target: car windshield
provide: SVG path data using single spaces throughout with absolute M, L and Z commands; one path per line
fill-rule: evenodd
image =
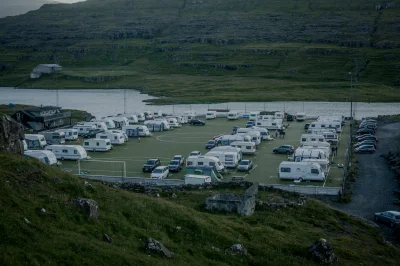
M 152 165 L 156 163 L 155 162 L 154 160 L 148 160 L 146 164 Z
M 249 161 L 241 161 L 240 165 L 248 165 L 249 163 Z
M 176 156 L 172 159 L 175 160 L 179 160 L 177 161 L 181 160 L 181 157 L 177 156 Z
M 400 220 L 400 215 L 396 215 L 395 218 L 396 219 Z
M 178 165 L 179 163 L 179 161 L 175 160 L 172 161 L 168 164 L 173 165 Z
M 208 141 L 208 144 L 214 144 L 216 142 L 212 141 Z
M 162 169 L 156 169 L 152 172 L 155 173 L 162 173 Z

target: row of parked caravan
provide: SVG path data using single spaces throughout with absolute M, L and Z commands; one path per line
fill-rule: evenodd
M 299 146 L 297 149 L 289 145 L 285 145 L 288 151 L 287 153 L 292 155 L 288 157 L 289 161 L 284 161 L 279 165 L 278 172 L 280 179 L 293 180 L 298 182 L 305 181 L 324 181 L 328 175 L 330 163 L 330 159 L 337 155 L 337 148 L 340 136 L 337 132 L 341 132 L 344 125 L 344 118 L 340 118 L 340 126 L 338 126 L 334 123 L 337 119 L 336 117 L 331 119 L 328 117 L 318 119 L 319 123 L 322 123 L 321 121 L 326 121 L 324 123 L 330 124 L 335 128 L 334 131 L 328 131 L 305 134 L 301 134 Z M 314 121 L 311 125 L 315 123 Z

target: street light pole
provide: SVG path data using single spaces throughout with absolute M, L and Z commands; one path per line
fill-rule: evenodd
M 352 72 L 349 72 L 349 73 L 351 77 L 351 83 L 350 100 L 351 101 L 350 108 L 350 146 L 349 148 L 351 153 L 352 141 L 352 135 L 353 119 L 353 114 L 352 109 L 353 101 L 353 97 L 352 80 Z

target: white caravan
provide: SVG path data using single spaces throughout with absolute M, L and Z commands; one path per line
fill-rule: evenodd
M 306 114 L 304 112 L 300 112 L 295 114 L 296 120 L 297 121 L 304 121 L 306 118 Z
M 239 113 L 235 111 L 229 111 L 227 115 L 228 120 L 235 120 L 239 119 Z
M 258 118 L 260 114 L 260 112 L 258 111 L 254 112 L 250 112 L 249 116 L 249 120 L 254 121 L 256 121 Z
M 236 142 L 232 142 L 230 146 L 233 147 L 240 148 L 242 153 L 245 154 L 254 154 L 256 151 L 256 146 L 254 142 L 250 142 L 234 141 Z
M 274 115 L 274 119 L 281 119 L 283 122 L 284 116 L 285 118 L 284 112 L 283 112 L 277 111 L 279 112 L 275 112 Z
M 65 142 L 65 133 L 63 132 L 42 132 L 42 133 L 45 138 L 48 145 L 55 144 L 64 144 Z
M 184 115 L 187 119 L 189 121 L 193 119 L 196 119 L 197 114 L 196 111 L 192 110 L 188 110 L 190 111 L 186 111 L 185 110 Z
M 289 162 L 285 161 L 280 163 L 279 168 L 279 178 L 287 180 L 294 180 L 307 181 L 305 180 L 314 181 L 325 181 L 325 174 L 323 170 L 319 164 L 310 162 Z
M 278 130 L 282 129 L 283 126 L 281 121 L 279 120 L 259 120 L 257 121 L 255 126 L 268 129 L 269 130 Z
M 305 149 L 316 150 L 320 150 L 324 151 L 325 154 L 328 159 L 331 153 L 331 150 L 329 146 L 321 145 L 323 146 L 319 145 L 322 143 L 316 143 L 313 145 L 302 145 L 301 148 Z M 325 142 L 324 144 L 330 144 L 326 142 Z
M 331 131 L 326 130 L 326 131 L 315 130 L 312 131 L 314 135 L 315 134 L 322 135 L 325 139 L 326 142 L 333 144 L 337 144 L 339 141 L 339 136 L 335 131 L 334 129 L 331 129 Z
M 27 144 L 28 149 L 40 149 L 44 148 L 47 144 L 45 137 L 41 134 L 25 134 L 25 140 Z
M 127 114 L 123 115 L 117 115 L 119 116 L 123 116 L 127 118 L 129 122 L 129 124 L 137 124 L 139 121 L 137 115 Z
M 153 118 L 158 118 L 163 116 L 162 113 L 162 111 L 160 110 L 156 111 L 154 111 L 153 114 Z
M 329 167 L 330 163 L 328 159 L 305 159 L 301 162 L 307 162 L 318 163 L 321 167 L 325 174 L 327 175 L 329 171 Z
M 97 129 L 101 129 L 99 130 L 104 131 L 108 130 L 108 129 L 105 122 L 99 121 L 94 121 L 92 122 L 86 122 L 82 124 L 85 125 L 95 125 Z
M 217 151 L 229 151 L 237 153 L 237 160 L 240 162 L 242 160 L 243 154 L 240 148 L 236 147 L 228 146 L 217 146 L 219 147 L 215 147 L 209 151 L 212 151 L 210 152 Z M 251 143 L 253 142 L 249 142 L 247 143 Z
M 221 145 L 225 146 L 229 146 L 232 142 L 238 141 L 242 141 L 251 142 L 252 140 L 250 136 L 246 135 L 239 135 L 235 134 L 237 135 L 224 135 L 220 137 L 221 141 Z
M 58 129 L 54 131 L 57 132 L 63 132 L 65 135 L 65 140 L 74 140 L 78 139 L 78 131 L 77 129 L 69 128 L 67 129 Z
M 205 118 L 208 119 L 215 119 L 217 116 L 217 112 L 215 111 L 207 111 L 206 116 Z
M 269 134 L 268 129 L 259 127 L 252 126 L 254 127 L 251 127 L 251 130 L 256 131 L 258 131 L 260 133 L 261 137 L 262 140 L 266 140 L 270 139 L 270 135 Z
M 151 136 L 151 134 L 148 128 L 144 125 L 130 125 L 122 127 L 122 131 L 124 131 L 128 137 L 142 137 Z
M 315 121 L 310 124 L 308 130 L 310 132 L 313 130 L 320 130 L 331 129 L 335 129 L 337 133 L 338 132 L 342 132 L 342 127 L 340 122 L 330 121 Z
M 115 124 L 115 128 L 122 128 L 124 126 L 129 125 L 129 119 L 124 116 L 115 116 L 113 117 L 109 117 L 107 118 L 112 119 Z
M 211 151 L 207 153 L 206 152 L 205 156 L 210 156 L 217 157 L 225 167 L 230 168 L 235 168 L 238 164 L 239 163 L 238 156 L 238 152 L 228 151 Z
M 105 132 L 104 132 L 96 134 L 96 139 L 102 139 L 111 141 L 111 144 L 118 144 L 116 145 L 124 144 L 125 142 L 125 136 L 121 133 L 115 133 L 111 131 L 107 131 Z
M 24 155 L 28 157 L 30 157 L 38 159 L 39 161 L 48 165 L 58 165 L 58 163 L 57 159 L 55 155 L 52 151 L 44 150 L 26 150 L 28 151 L 24 151 Z
M 108 129 L 112 129 L 116 128 L 115 124 L 113 120 L 109 118 L 103 117 L 102 119 L 98 120 L 94 120 L 91 122 L 104 122 L 106 125 Z
M 78 131 L 78 136 L 84 135 L 88 133 L 92 130 L 95 130 L 96 129 L 96 125 L 92 124 L 88 124 L 84 125 L 76 125 L 72 128 L 75 129 Z
M 123 131 L 119 129 L 112 129 L 107 131 L 109 131 L 109 132 L 122 134 L 124 136 L 125 140 L 125 142 L 128 142 L 129 138 L 127 134 Z
M 170 118 L 174 118 L 176 119 L 178 124 L 184 124 L 188 122 L 185 118 L 184 120 L 184 117 L 180 116 L 168 116 L 164 117 L 168 120 Z
M 143 112 L 146 120 L 152 120 L 153 118 L 153 113 L 150 111 L 145 111 Z
M 168 119 L 167 117 L 167 121 L 168 123 L 170 128 L 178 128 L 182 126 L 183 125 L 179 124 L 177 119 L 175 118 L 169 117 Z
M 252 142 L 254 142 L 257 146 L 260 145 L 261 141 L 261 136 L 260 132 L 257 131 L 250 128 L 239 128 L 237 131 L 236 135 L 247 135 L 251 137 Z
M 325 151 L 318 149 L 311 149 L 297 148 L 294 153 L 293 156 L 293 160 L 296 162 L 300 162 L 304 159 L 328 159 L 327 154 L 326 156 Z
M 144 122 L 144 124 L 148 129 L 151 132 L 161 132 L 169 129 L 170 127 L 167 121 L 163 120 L 148 120 Z
M 186 161 L 186 166 L 208 166 L 215 167 L 218 172 L 223 172 L 225 171 L 225 167 L 224 166 L 219 159 L 220 158 L 215 157 L 205 156 L 189 156 Z
M 325 137 L 323 135 L 319 134 L 302 134 L 300 138 L 300 145 L 301 145 L 307 142 L 325 142 Z
M 137 113 L 136 115 L 138 119 L 139 122 L 144 122 L 146 120 L 145 117 L 144 113 Z
M 94 151 L 92 152 L 99 151 L 107 151 L 112 149 L 112 145 L 111 144 L 110 139 L 103 139 L 96 138 L 92 139 L 87 139 L 83 142 L 83 146 L 86 151 Z
M 50 145 L 45 147 L 45 149 L 53 152 L 57 158 L 58 159 L 65 160 L 63 159 L 72 160 L 79 160 L 87 158 L 87 154 L 85 149 L 82 146 L 78 145 Z
M 199 185 L 210 184 L 211 182 L 212 181 L 210 176 L 200 175 L 188 174 L 184 176 L 184 181 L 185 185 Z

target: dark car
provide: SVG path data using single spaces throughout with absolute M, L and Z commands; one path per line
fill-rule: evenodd
M 359 129 L 371 129 L 375 131 L 376 131 L 377 127 L 378 126 L 372 125 L 362 125 L 364 126 L 360 126 Z
M 256 122 L 252 120 L 251 120 L 247 122 L 246 127 L 247 128 L 249 124 L 250 127 L 255 126 Z
M 290 114 L 287 114 L 286 116 L 286 120 L 289 121 L 294 121 L 294 115 Z
M 282 145 L 284 146 L 277 147 L 273 149 L 273 152 L 276 154 L 293 154 L 294 150 L 295 150 L 293 146 L 289 145 Z
M 374 135 L 366 134 L 365 135 L 361 135 L 356 137 L 356 141 L 359 142 L 365 140 L 373 140 L 377 142 L 378 142 L 377 136 L 376 138 Z
M 374 145 L 363 145 L 361 146 L 360 146 L 354 149 L 354 152 L 357 153 L 375 153 L 376 149 L 375 149 Z
M 180 165 L 183 166 L 185 161 L 185 159 L 183 155 L 175 155 L 172 160 L 175 160 L 179 161 Z
M 145 172 L 151 172 L 157 167 L 161 165 L 161 163 L 159 159 L 151 159 L 147 161 L 142 167 L 142 171 Z
M 169 171 L 174 172 L 179 172 L 182 168 L 182 167 L 179 160 L 173 160 L 169 162 L 168 167 Z
M 83 138 L 87 139 L 92 138 L 96 138 L 96 135 L 99 133 L 105 132 L 103 130 L 99 129 L 94 129 L 92 130 L 91 130 L 87 133 L 82 135 Z
M 373 140 L 362 140 L 364 141 L 357 142 L 354 146 L 354 148 L 357 148 L 364 145 L 373 145 L 376 150 L 376 146 L 377 146 L 375 141 Z
M 246 172 L 250 171 L 253 167 L 253 162 L 250 160 L 242 160 L 238 166 L 237 169 L 237 171 L 246 171 Z
M 205 147 L 206 149 L 210 149 L 214 148 L 217 144 L 217 141 L 213 140 L 209 140 L 206 144 Z
M 357 132 L 358 135 L 373 134 L 371 135 L 375 134 L 375 131 L 373 129 L 363 128 L 361 130 L 360 128 Z
M 381 222 L 387 224 L 392 228 L 393 228 L 397 225 L 400 224 L 400 212 L 394 211 L 387 211 L 385 212 L 381 212 L 375 213 L 375 219 L 377 222 Z
M 304 129 L 307 131 L 310 125 L 310 123 L 307 123 L 304 125 Z
M 190 120 L 189 124 L 192 125 L 197 125 L 204 126 L 205 124 L 206 123 L 198 119 L 193 119 L 191 120 Z

